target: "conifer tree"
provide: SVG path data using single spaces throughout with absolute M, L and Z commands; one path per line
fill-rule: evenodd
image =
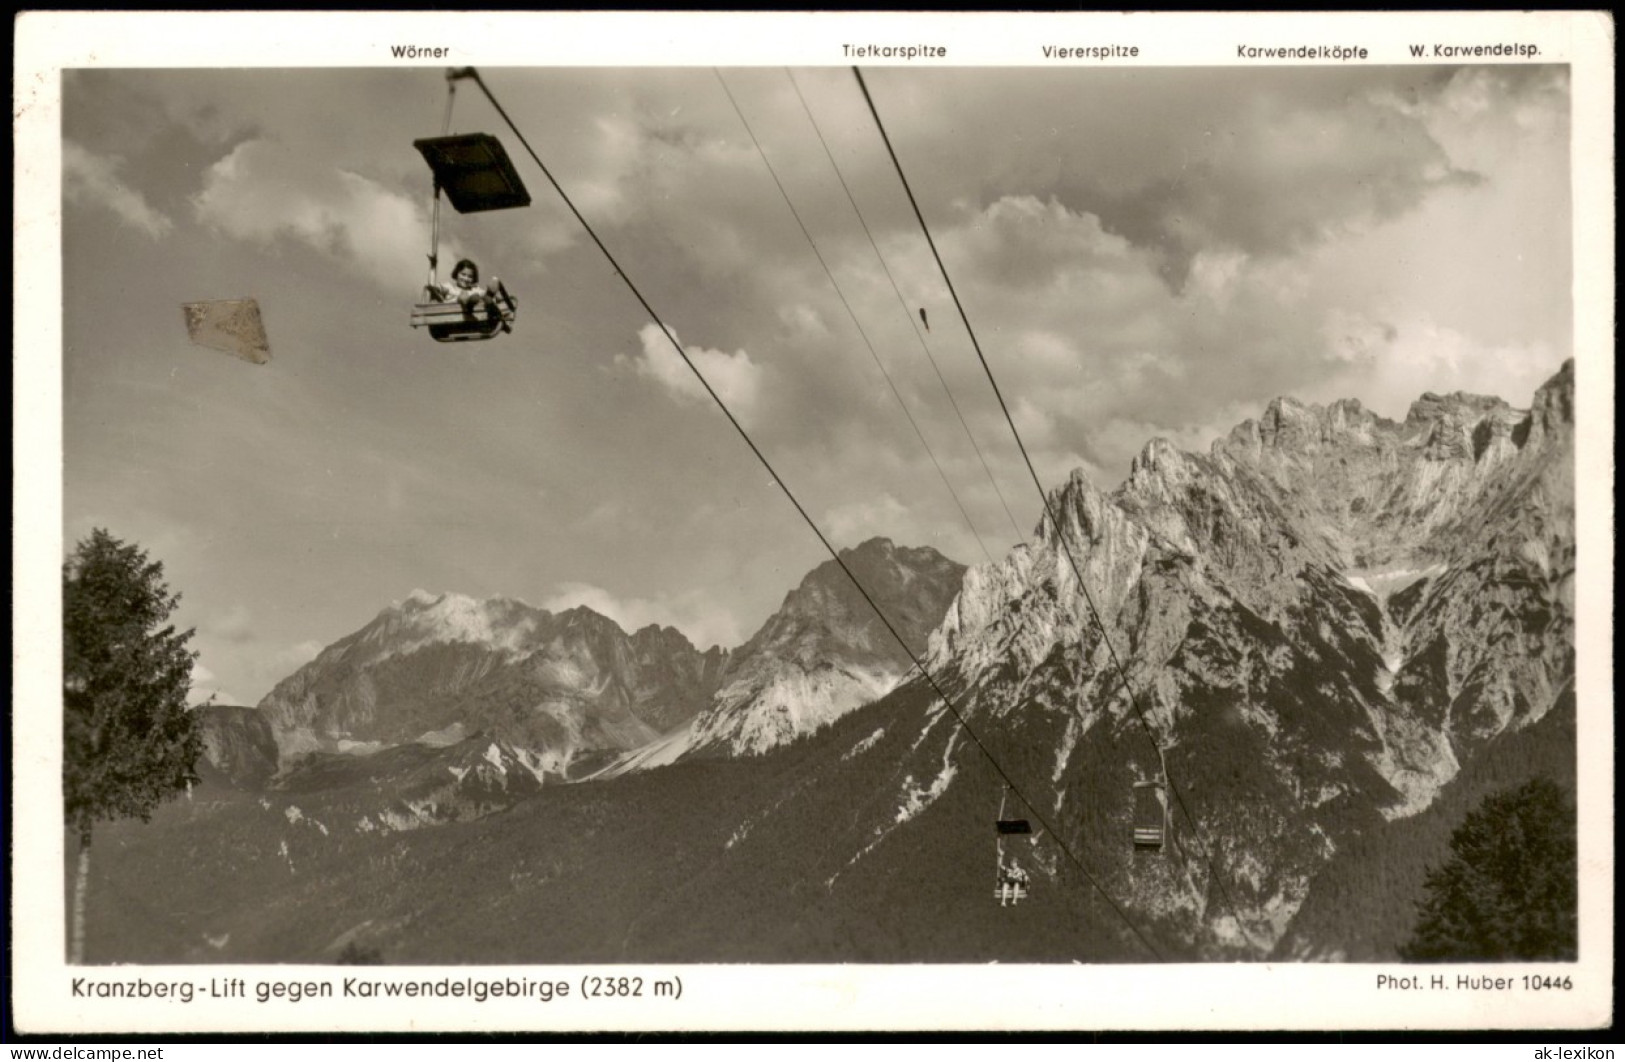
M 1399 951 L 1408 961 L 1563 961 L 1578 958 L 1578 880 L 1576 812 L 1563 788 L 1541 776 L 1522 786 L 1488 796 L 1451 835 L 1452 857 L 1441 867 L 1428 870 L 1413 937 Z
M 163 564 L 150 560 L 145 552 L 98 529 L 79 544 L 63 566 L 63 670 L 64 704 L 63 781 L 66 822 L 79 841 L 69 953 L 71 963 L 84 962 L 84 916 L 93 826 L 97 820 L 136 816 L 146 821 L 160 802 L 198 780 L 193 767 L 201 750 L 201 736 L 186 703 L 195 653 L 187 647 L 194 631 L 179 631 L 167 621 L 181 598 L 163 582 Z

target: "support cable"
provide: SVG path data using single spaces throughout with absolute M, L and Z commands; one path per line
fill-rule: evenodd
M 1057 845 L 1153 957 L 1164 962 L 1163 956 L 1128 915 L 1124 908 L 1111 896 L 1052 827 L 1032 801 L 1028 800 L 979 736 L 974 731 L 921 660 L 908 645 L 777 472 L 628 275 L 543 162 L 475 69 L 469 67 L 465 75 L 474 80 L 570 211 L 668 341 L 811 530 L 928 683 L 965 732 L 1009 787 L 1010 791 L 1029 809 L 1044 829 L 1055 837 Z
M 860 69 L 854 65 L 852 70 L 909 201 L 977 355 L 1002 410 L 1053 528 L 1110 658 L 1137 718 L 1160 759 L 1163 755 L 1162 745 L 1142 708 L 1127 671 L 1116 651 L 1056 512 L 1043 488 L 1002 394 L 935 243 L 917 200 L 908 182 Z M 1182 793 L 1166 772 L 1164 779 L 1196 835 L 1213 881 L 1219 888 L 1244 932 L 1240 911 L 1217 869 L 1208 846 L 1201 836 L 1200 825 L 1191 813 Z
M 845 295 L 773 166 L 749 122 L 727 84 L 720 70 L 713 68 L 713 72 L 756 149 L 781 196 L 864 343 L 896 402 L 927 454 L 944 486 L 949 492 L 967 527 L 989 563 L 993 564 L 993 558 L 958 494 L 952 485 L 922 430 L 909 409 L 896 384 L 880 358 L 870 338 Z
M 1017 541 L 1023 541 L 1026 537 L 1018 523 L 940 368 L 911 312 L 896 280 L 883 256 L 858 204 L 793 74 L 787 68 L 785 72 L 845 194 L 910 325 L 979 462 L 1003 509 Z

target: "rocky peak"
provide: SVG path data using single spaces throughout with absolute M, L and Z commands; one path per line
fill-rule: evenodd
M 1253 471 L 1271 504 L 1285 516 L 1293 537 L 1316 550 L 1329 551 L 1330 561 L 1343 567 L 1377 565 L 1419 556 L 1437 529 L 1459 520 L 1494 479 L 1501 464 L 1517 455 L 1530 437 L 1543 438 L 1546 423 L 1565 423 L 1565 395 L 1572 395 L 1572 373 L 1561 372 L 1536 395 L 1550 415 L 1534 410 L 1527 416 L 1500 398 L 1462 392 L 1425 394 L 1412 403 L 1403 423 L 1380 418 L 1351 398 L 1322 407 L 1284 398 L 1272 401 L 1258 421 L 1245 421 L 1211 446 L 1211 457 L 1231 481 Z M 1131 474 L 1125 488 L 1144 502 L 1157 493 L 1143 475 Z
M 1136 457 L 1121 488 L 1104 495 L 1079 471 L 1054 492 L 1037 540 L 996 564 L 973 568 L 932 642 L 931 668 L 961 695 L 960 711 L 1021 748 L 1052 750 L 1051 778 L 1087 777 L 1095 794 L 1104 775 L 1118 771 L 1125 810 L 1132 781 L 1159 767 L 1121 691 L 1131 688 L 1161 734 L 1170 773 L 1211 787 L 1226 768 L 1239 780 L 1220 801 L 1206 791 L 1225 845 L 1252 851 L 1237 903 L 1256 904 L 1251 933 L 1269 940 L 1327 855 L 1378 820 L 1416 813 L 1486 743 L 1538 721 L 1572 672 L 1572 476 L 1562 448 L 1518 446 L 1520 429 L 1532 440 L 1565 432 L 1572 384 L 1567 369 L 1539 391 L 1527 418 L 1500 399 L 1458 393 L 1420 398 L 1403 424 L 1380 418 L 1352 399 L 1320 407 L 1281 398 L 1200 456 L 1155 439 Z M 1125 894 L 1164 909 L 1202 909 L 1200 889 L 1177 900 L 1178 882 L 1143 885 L 1131 863 L 1121 879 Z M 1267 841 L 1249 822 L 1289 824 Z M 1089 592 L 1086 602 L 1071 568 L 1074 557 Z
M 730 654 L 713 704 L 694 721 L 690 746 L 696 750 L 736 754 L 760 752 L 817 729 L 882 694 L 913 666 L 910 654 L 920 655 L 958 590 L 965 568 L 928 547 L 899 547 L 887 538 L 874 538 L 838 554 L 908 648 L 905 652 L 835 560 L 815 567 L 746 644 Z
M 1139 454 L 1132 460 L 1129 475 L 1130 480 L 1142 475 L 1155 475 L 1166 476 L 1173 472 L 1184 469 L 1187 463 L 1184 454 L 1165 438 L 1157 437 L 1149 441 Z
M 1291 397 L 1278 397 L 1270 402 L 1258 424 L 1258 434 L 1262 445 L 1269 448 L 1302 450 L 1313 448 L 1320 440 L 1319 415 L 1322 411 L 1319 407 L 1308 406 Z
M 868 539 L 854 547 L 846 547 L 837 551 L 843 560 L 852 560 L 860 558 L 884 559 L 893 556 L 900 551 L 890 538 L 883 536 L 876 536 Z
M 204 705 L 193 710 L 201 733 L 203 754 L 197 765 L 200 777 L 238 788 L 254 788 L 265 785 L 276 773 L 279 765 L 279 751 L 269 718 L 255 709 L 241 706 Z
M 1411 405 L 1406 418 L 1407 427 L 1449 419 L 1459 423 L 1472 422 L 1489 413 L 1500 410 L 1509 410 L 1510 406 L 1501 398 L 1458 391 L 1444 396 L 1429 392 L 1425 393 Z
M 1050 493 L 1046 510 L 1040 521 L 1038 536 L 1041 540 L 1058 541 L 1058 536 L 1054 521 L 1060 522 L 1059 535 L 1075 541 L 1087 543 L 1099 541 L 1108 531 L 1107 526 L 1111 519 L 1109 501 L 1082 468 L 1072 470 L 1065 485 Z
M 1473 456 L 1472 431 L 1476 427 L 1476 423 L 1469 422 L 1459 411 L 1443 411 L 1431 421 L 1421 451 L 1422 458 L 1432 461 L 1471 460 Z
M 316 659 L 278 684 L 259 705 L 275 727 L 284 756 L 307 751 L 369 751 L 428 740 L 439 734 L 483 732 L 531 752 L 563 774 L 576 759 L 628 750 L 691 718 L 714 692 L 726 654 L 716 649 L 702 654 L 676 629 L 651 626 L 631 636 L 614 621 L 582 606 L 555 614 L 503 596 L 480 599 L 457 593 L 432 593 L 419 589 L 382 610 L 369 624 L 323 650 Z
M 1275 454 L 1283 459 L 1289 456 L 1311 456 L 1327 448 L 1371 447 L 1379 444 L 1384 434 L 1392 431 L 1395 425 L 1365 408 L 1357 398 L 1340 399 L 1325 407 L 1305 403 L 1289 397 L 1278 397 L 1270 402 L 1260 419 L 1243 421 L 1224 438 L 1213 443 L 1212 454 L 1224 453 L 1256 465 L 1267 460 L 1265 454 Z
M 1575 375 L 1573 359 L 1568 359 L 1554 377 L 1537 390 L 1522 433 L 1529 442 L 1540 446 L 1553 437 L 1566 438 L 1572 434 L 1574 423 L 1574 397 Z M 1515 428 L 1513 441 L 1517 441 L 1518 432 Z
M 697 648 L 683 632 L 673 627 L 654 624 L 649 624 L 632 633 L 631 638 L 633 645 L 641 651 L 676 650 Z M 727 651 L 713 646 L 709 651 L 725 654 Z
M 1345 444 L 1374 445 L 1377 433 L 1391 426 L 1389 422 L 1366 409 L 1358 399 L 1350 398 L 1337 400 L 1327 409 L 1324 420 L 1327 439 Z
M 481 600 L 463 594 L 448 592 L 436 594 L 415 588 L 407 598 L 384 608 L 360 634 L 367 642 L 398 642 L 404 638 L 418 645 L 439 641 L 458 641 L 503 644 L 514 649 L 511 628 L 544 613 L 513 599 L 498 596 Z

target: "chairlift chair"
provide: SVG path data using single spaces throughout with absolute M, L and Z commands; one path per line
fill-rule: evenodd
M 499 283 L 493 293 L 497 309 L 494 314 L 485 304 L 466 308 L 457 301 L 446 302 L 434 300 L 432 283 L 425 289 L 431 300 L 414 304 L 411 322 L 413 328 L 427 327 L 431 337 L 440 342 L 452 342 L 491 339 L 506 325 L 511 326 L 516 317 L 517 300 Z
M 1134 819 L 1133 842 L 1136 849 L 1160 850 L 1164 847 L 1167 834 L 1168 816 L 1165 784 L 1160 781 L 1147 781 L 1134 784 Z
M 501 332 L 510 331 L 516 317 L 517 301 L 499 282 L 490 289 L 492 301 L 465 307 L 460 301 L 444 301 L 437 275 L 441 192 L 459 213 L 475 213 L 528 206 L 532 198 L 498 138 L 486 133 L 448 135 L 457 79 L 476 76 L 471 69 L 449 71 L 445 127 L 441 136 L 416 140 L 414 144 L 432 171 L 434 180 L 429 278 L 425 286 L 425 300 L 414 304 L 411 320 L 412 328 L 426 327 L 431 337 L 440 342 L 488 340 Z
M 1004 837 L 1009 836 L 1030 836 L 1032 832 L 1030 824 L 1026 819 L 1002 819 L 1003 803 L 1001 798 L 1001 817 L 996 821 L 997 845 L 996 879 L 994 895 L 1001 907 L 1013 906 L 1028 896 L 1029 888 L 1029 874 L 1013 859 L 1006 860 L 1004 850 Z

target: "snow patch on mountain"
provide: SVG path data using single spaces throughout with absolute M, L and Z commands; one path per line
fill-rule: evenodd
M 456 721 L 446 727 L 425 732 L 417 738 L 415 743 L 431 747 L 449 747 L 460 743 L 468 738 L 468 727 L 461 721 Z
M 1092 727 L 1099 717 L 1099 714 L 1091 714 L 1081 722 L 1074 718 L 1069 719 L 1057 749 L 1051 779 L 1052 783 L 1058 783 L 1062 776 L 1075 748 L 1083 735 Z
M 885 731 L 883 727 L 877 729 L 869 735 L 858 742 L 842 755 L 842 760 L 847 761 L 873 747 L 882 737 Z
M 1342 573 L 1345 580 L 1352 586 L 1369 594 L 1384 602 L 1393 595 L 1424 579 L 1436 578 L 1448 571 L 1448 565 L 1441 563 L 1420 567 L 1403 566 L 1372 569 L 1350 569 Z
M 953 749 L 958 740 L 960 731 L 955 730 L 944 747 L 941 770 L 926 786 L 915 785 L 912 774 L 903 780 L 902 803 L 895 818 L 896 824 L 900 825 L 915 817 L 944 793 L 956 775 L 957 771 L 951 760 Z
M 929 717 L 925 725 L 910 746 L 910 753 L 916 751 L 929 735 L 938 722 L 950 717 L 945 702 L 937 701 L 930 706 L 927 713 Z
M 434 824 L 437 820 L 438 806 L 433 800 L 408 800 L 400 806 L 381 809 L 377 814 L 380 828 L 383 832 L 407 832 Z
M 809 670 L 793 664 L 779 670 L 762 683 L 753 679 L 727 686 L 717 694 L 718 705 L 695 729 L 693 745 L 714 744 L 725 746 L 733 755 L 755 755 L 818 730 L 856 708 L 886 694 L 896 682 L 899 674 L 892 669 L 815 666 Z
M 380 628 L 380 633 L 388 631 L 390 641 L 376 659 L 381 660 L 408 654 L 433 644 L 463 642 L 476 644 L 517 656 L 529 649 L 536 632 L 535 619 L 527 614 L 513 620 L 514 611 L 528 608 L 521 603 L 501 596 L 478 601 L 466 595 L 448 592 L 435 597 L 422 590 L 415 590 L 401 605 L 395 606 L 399 625 L 394 629 Z
M 290 826 L 303 824 L 318 831 L 325 837 L 328 833 L 326 826 L 318 820 L 305 814 L 299 806 L 289 804 L 284 810 L 284 816 Z
M 678 729 L 662 736 L 648 744 L 623 754 L 604 767 L 583 777 L 584 781 L 612 779 L 633 771 L 646 770 L 669 765 L 676 762 L 694 746 L 693 721 Z
M 695 719 L 690 750 L 696 755 L 754 756 L 815 733 L 841 717 L 889 693 L 909 673 L 959 587 L 965 568 L 931 549 L 900 547 L 883 537 L 840 551 L 840 562 L 827 561 L 810 572 L 746 644 L 732 654 L 711 705 Z M 882 624 L 876 609 L 889 620 Z

